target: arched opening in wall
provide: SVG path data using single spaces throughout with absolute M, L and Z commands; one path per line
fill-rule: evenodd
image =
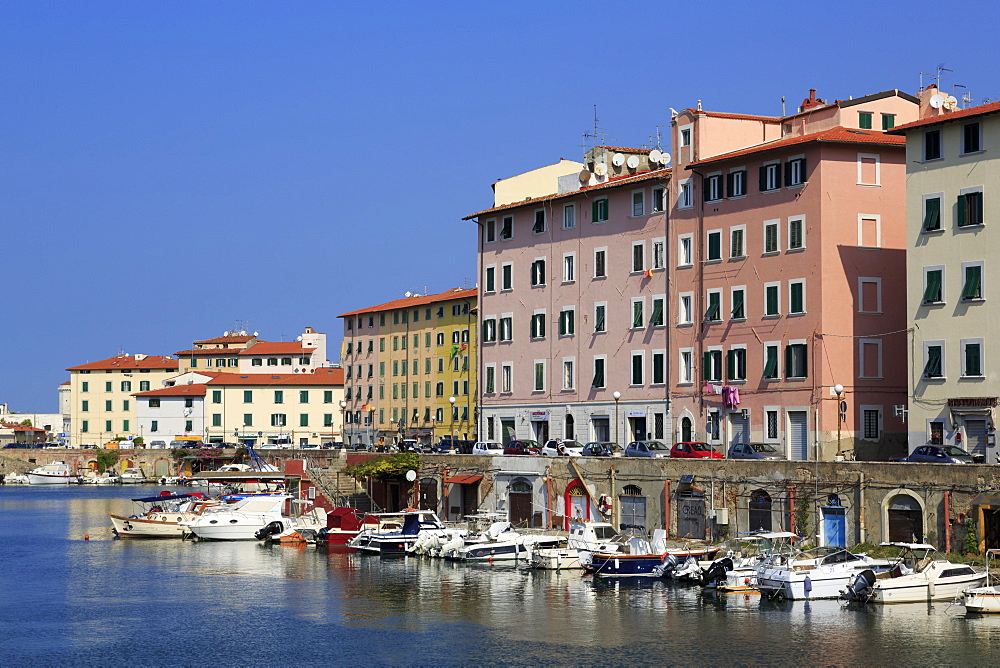
M 911 542 L 918 543 L 923 541 L 924 534 L 922 509 L 918 500 L 908 494 L 897 494 L 890 499 L 887 509 L 889 542 Z
M 680 440 L 683 442 L 689 442 L 693 440 L 693 424 L 690 417 L 684 416 L 681 421 L 681 436 Z
M 569 530 L 569 524 L 570 520 L 581 520 L 585 521 L 590 519 L 590 499 L 582 483 L 578 478 L 569 483 L 564 496 L 565 507 L 566 511 L 565 530 Z
M 758 489 L 751 493 L 749 504 L 749 531 L 772 531 L 772 499 L 766 491 Z
M 646 525 L 646 511 L 647 501 L 646 497 L 642 496 L 642 490 L 639 486 L 630 484 L 624 486 L 622 493 L 619 497 L 620 510 L 619 515 L 621 524 L 619 530 L 625 525 L 638 526 L 645 529 Z
M 154 476 L 165 476 L 169 475 L 169 462 L 164 459 L 157 459 L 153 465 L 153 472 Z
M 518 527 L 530 527 L 532 523 L 533 510 L 532 495 L 532 485 L 524 479 L 517 479 L 512 482 L 508 489 L 508 519 L 511 524 Z
M 438 483 L 436 479 L 428 477 L 420 480 L 420 490 L 418 502 L 419 509 L 436 511 L 438 507 Z
M 567 413 L 565 420 L 565 428 L 564 426 L 565 437 L 563 438 L 570 440 L 575 440 L 575 421 L 573 416 Z

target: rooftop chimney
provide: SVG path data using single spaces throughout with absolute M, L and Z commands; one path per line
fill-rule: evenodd
M 809 97 L 803 100 L 798 111 L 803 111 L 820 106 L 825 105 L 825 101 L 821 100 L 816 97 L 816 89 L 809 89 Z

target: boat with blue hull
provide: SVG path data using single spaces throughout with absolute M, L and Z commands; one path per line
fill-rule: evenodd
M 420 535 L 430 532 L 439 534 L 443 536 L 450 536 L 455 530 L 446 529 L 444 525 L 432 511 L 422 510 L 389 514 L 402 520 L 403 524 L 399 531 L 380 533 L 364 531 L 348 542 L 348 546 L 363 552 L 385 556 L 401 556 L 406 554 L 407 548 L 415 542 Z
M 659 578 L 664 576 L 664 560 L 667 555 L 665 549 L 658 551 L 654 548 L 644 527 L 633 525 L 622 525 L 622 533 L 613 539 L 612 550 L 590 552 L 580 551 L 580 562 L 586 574 L 604 577 L 630 577 Z

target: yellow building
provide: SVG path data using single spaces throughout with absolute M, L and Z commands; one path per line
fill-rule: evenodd
M 435 295 L 416 295 L 339 315 L 345 320 L 342 356 L 345 390 L 344 409 L 346 439 L 351 443 L 390 443 L 412 438 L 427 445 L 452 434 L 457 439 L 475 440 L 477 431 L 477 290 L 455 288 Z
M 70 375 L 70 444 L 76 446 L 100 446 L 116 438 L 142 435 L 137 430 L 133 393 L 162 388 L 164 380 L 177 374 L 178 360 L 168 357 L 137 354 L 133 356 L 123 355 L 68 368 Z

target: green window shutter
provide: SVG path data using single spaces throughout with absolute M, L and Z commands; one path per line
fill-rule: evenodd
M 709 235 L 709 250 L 708 259 L 712 260 L 721 258 L 721 234 L 716 233 Z
M 895 120 L 895 116 L 891 114 L 882 114 L 882 127 L 883 131 L 889 130 L 894 127 Z
M 792 371 L 793 347 L 792 345 L 787 345 L 785 349 L 785 373 L 786 377 L 792 377 L 793 375 Z
M 966 267 L 965 274 L 965 280 L 961 297 L 963 300 L 972 299 L 979 299 L 981 296 L 981 267 L 976 265 Z
M 933 302 L 937 302 L 941 301 L 942 270 L 934 270 L 926 272 L 926 286 L 923 297 L 924 303 Z
M 794 283 L 790 285 L 790 298 L 789 313 L 799 313 L 803 312 L 803 293 L 802 295 L 803 285 L 800 283 Z
M 938 346 L 932 346 L 927 348 L 927 361 L 924 368 L 924 375 L 927 377 L 941 377 L 941 348 Z
M 734 183 L 734 173 L 729 173 L 726 177 L 726 197 L 733 197 Z
M 872 129 L 872 113 L 868 112 L 859 112 L 859 127 L 862 129 Z
M 744 317 L 744 294 L 742 290 L 733 293 L 733 307 L 731 313 L 732 318 L 740 319 Z
M 759 191 L 767 191 L 767 167 L 763 166 L 759 168 Z
M 533 315 L 530 320 L 530 338 L 537 338 L 537 316 Z
M 713 380 L 712 373 L 712 352 L 704 352 L 703 357 L 703 363 L 702 367 L 703 375 L 703 379 L 707 381 Z
M 776 182 L 775 184 L 776 188 L 780 189 L 783 185 L 782 178 L 782 170 L 780 169 L 780 165 L 775 165 L 775 178 Z
M 766 290 L 766 307 L 765 305 L 766 315 L 777 315 L 778 311 L 778 286 L 769 286 Z
M 601 361 L 595 361 L 595 365 L 593 383 L 593 387 L 597 388 L 604 387 L 604 369 L 603 364 L 598 363 Z
M 635 328 L 639 328 L 643 326 L 643 307 L 642 302 L 634 302 L 633 305 L 633 317 L 632 326 Z
M 778 350 L 777 347 L 772 346 L 765 349 L 766 358 L 763 376 L 770 379 L 777 377 L 777 354 Z
M 705 314 L 705 320 L 709 321 L 713 321 L 718 319 L 719 315 L 719 304 L 711 300 L 709 306 Z
M 662 325 L 663 301 L 658 299 L 653 301 L 653 310 L 650 321 L 652 325 Z
M 605 309 L 602 308 L 597 311 L 597 315 L 595 325 L 595 331 L 605 331 Z
M 730 350 L 726 352 L 727 372 L 727 379 L 732 380 L 736 378 L 736 356 L 734 350 Z
M 977 344 L 970 344 L 965 347 L 966 359 L 965 376 L 981 376 L 980 359 L 980 346 Z
M 792 182 L 792 165 L 794 161 L 785 162 L 783 167 L 784 177 L 784 181 L 789 184 L 793 183 Z
M 923 223 L 923 230 L 928 231 L 940 229 L 940 208 L 941 202 L 940 198 L 926 199 L 925 206 L 925 215 Z
M 957 225 L 962 226 L 966 225 L 967 219 L 967 199 L 966 195 L 959 195 L 957 201 Z

